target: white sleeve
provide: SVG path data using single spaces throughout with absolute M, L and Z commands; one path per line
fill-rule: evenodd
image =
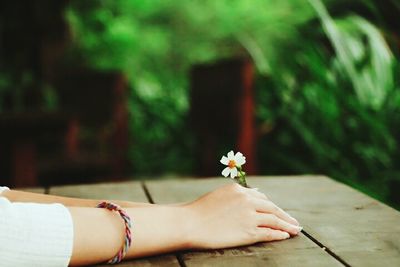
M 7 187 L 1 187 L 0 185 L 0 195 L 1 195 L 3 191 L 8 190 L 10 189 Z
M 0 266 L 5 267 L 35 266 L 46 267 L 68 266 L 70 258 L 72 254 L 73 238 L 73 224 L 71 216 L 67 208 L 60 204 L 13 203 L 6 198 L 0 196 Z

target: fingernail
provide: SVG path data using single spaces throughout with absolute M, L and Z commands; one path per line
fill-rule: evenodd
M 284 238 L 286 239 L 290 238 L 290 234 L 286 232 L 284 232 Z
M 296 234 L 300 233 L 302 231 L 303 227 L 293 225 L 293 226 L 296 230 Z
M 282 230 L 283 239 L 288 239 L 290 236 L 291 235 L 287 232 L 283 232 Z

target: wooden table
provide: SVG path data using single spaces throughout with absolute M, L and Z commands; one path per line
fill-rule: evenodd
M 324 176 L 287 176 L 283 177 L 251 177 L 247 180 L 252 187 L 257 187 L 266 194 L 276 203 L 298 219 L 304 228 L 303 233 L 296 237 L 284 241 L 263 243 L 238 248 L 213 250 L 198 252 L 182 252 L 122 262 L 119 266 L 230 266 L 330 266 L 400 266 L 400 212 L 393 209 L 349 187 Z M 48 188 L 45 193 L 84 198 L 116 199 L 157 203 L 171 203 L 191 200 L 230 181 L 222 178 L 213 179 L 153 180 L 141 182 L 137 181 L 118 183 L 66 186 L 60 186 Z M 44 189 L 35 189 L 36 192 L 45 192 Z

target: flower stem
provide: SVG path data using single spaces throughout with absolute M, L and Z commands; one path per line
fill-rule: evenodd
M 246 174 L 242 169 L 241 167 L 237 167 L 238 169 L 238 175 L 239 173 L 237 180 L 240 185 L 244 187 L 249 188 L 248 184 L 247 186 L 246 178 Z

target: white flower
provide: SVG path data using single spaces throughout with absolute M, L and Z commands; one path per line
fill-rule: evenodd
M 245 158 L 242 153 L 238 152 L 237 151 L 236 156 L 233 151 L 230 151 L 227 155 L 227 157 L 223 156 L 220 161 L 223 164 L 228 166 L 222 171 L 222 175 L 225 177 L 229 176 L 229 174 L 232 179 L 234 178 L 238 175 L 238 171 L 237 168 L 240 168 L 243 164 L 247 163 L 246 162 Z

